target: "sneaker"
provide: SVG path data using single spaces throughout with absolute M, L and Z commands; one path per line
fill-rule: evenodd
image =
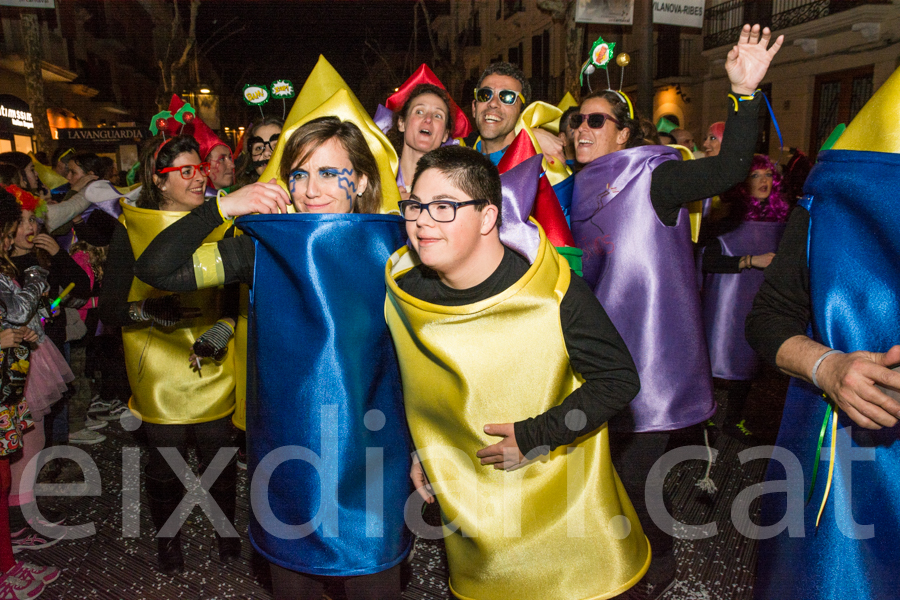
M 12 537 L 12 544 L 13 552 L 17 553 L 23 550 L 35 550 L 50 547 L 56 544 L 61 540 L 63 536 L 58 537 L 42 536 L 30 528 L 25 528 L 19 535 Z M 0 595 L 1 600 L 3 595 Z
M 95 431 L 103 428 L 108 426 L 107 422 L 91 418 L 89 415 L 85 420 L 85 427 L 90 430 Z
M 50 566 L 40 566 L 21 561 L 17 561 L 14 566 L 8 573 L 27 581 L 29 580 L 38 581 L 46 585 L 54 581 L 59 578 L 61 572 L 59 568 Z
M 114 405 L 121 404 L 121 402 L 117 399 L 110 401 L 103 401 L 98 394 L 91 399 L 92 400 L 88 409 L 88 414 L 104 413 L 109 411 Z
M 38 597 L 43 591 L 44 587 L 43 581 L 35 580 L 26 580 L 18 576 L 6 573 L 0 581 L 0 600 L 31 600 Z
M 758 437 L 746 426 L 746 420 L 742 420 L 736 424 L 732 424 L 726 423 L 722 428 L 722 432 L 726 435 L 746 445 L 751 446 L 758 444 Z
M 37 518 L 30 520 L 26 519 L 20 506 L 9 506 L 9 518 L 11 534 L 13 537 L 22 535 L 24 531 L 29 525 L 33 526 L 36 524 L 42 527 L 55 527 L 60 525 L 65 522 L 67 515 L 60 511 L 48 507 L 40 508 L 41 518 Z
M 129 410 L 127 406 L 121 403 L 116 406 L 110 409 L 108 413 L 99 415 L 97 418 L 103 421 L 112 421 L 119 420 L 123 414 L 129 412 Z
M 88 429 L 82 429 L 82 430 L 69 434 L 68 439 L 69 444 L 80 444 L 91 445 L 103 442 L 106 438 L 106 436 L 90 430 Z

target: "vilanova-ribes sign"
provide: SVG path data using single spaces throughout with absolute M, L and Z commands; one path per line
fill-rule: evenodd
M 14 126 L 31 129 L 34 129 L 32 114 L 29 112 L 7 108 L 5 105 L 0 104 L 0 117 L 10 119 L 12 125 Z

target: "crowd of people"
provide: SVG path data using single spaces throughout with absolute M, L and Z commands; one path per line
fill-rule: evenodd
M 681 430 L 713 424 L 714 380 L 728 390 L 722 432 L 746 444 L 757 443 L 745 411 L 761 356 L 795 377 L 798 420 L 822 419 L 821 388 L 845 427 L 892 428 L 900 407 L 873 384 L 900 389 L 895 331 L 886 326 L 876 335 L 846 333 L 879 308 L 847 310 L 841 299 L 859 292 L 864 275 L 835 272 L 829 241 L 844 214 L 826 200 L 819 209 L 801 190 L 810 166 L 800 151 L 784 166 L 755 152 L 762 99 L 758 88 L 784 39 L 748 24 L 724 64 L 731 84 L 726 121 L 711 124 L 699 150 L 687 129 L 657 132 L 621 90 L 596 90 L 565 111 L 533 100 L 527 77 L 509 62 L 488 65 L 475 88 L 470 120 L 430 69 L 423 64 L 371 117 L 323 57 L 309 76 L 286 120 L 261 116 L 249 125 L 235 152 L 199 119 L 169 122 L 141 151 L 138 165 L 127 177 L 95 155 L 61 148 L 48 161 L 16 152 L 0 153 L 0 349 L 2 353 L 0 420 L 0 598 L 35 598 L 61 571 L 15 560 L 14 552 L 58 543 L 33 528 L 62 524 L 67 515 L 35 508 L 34 481 L 69 481 L 80 475 L 34 458 L 51 445 L 104 443 L 103 427 L 127 414 L 141 419 L 135 435 L 150 453 L 142 477 L 156 534 L 158 570 L 169 575 L 185 571 L 181 542 L 188 451 L 196 447 L 201 486 L 212 502 L 219 560 L 239 560 L 242 542 L 234 526 L 237 468 L 250 469 L 251 545 L 270 564 L 275 599 L 319 599 L 335 585 L 350 599 L 398 599 L 402 592 L 401 566 L 415 544 L 409 523 L 423 503 L 440 503 L 453 594 L 462 598 L 661 598 L 673 588 L 678 570 L 672 531 L 652 517 L 672 504 L 645 491 L 663 487 L 658 464 Z M 776 598 L 790 579 L 794 598 L 834 585 L 810 541 L 774 537 L 756 597 Z M 800 430 L 787 424 L 778 443 L 802 445 Z M 798 557 L 807 580 L 790 577 L 791 557 Z M 889 435 L 854 439 L 859 445 L 882 446 Z M 889 448 L 873 468 L 891 470 Z M 765 513 L 777 521 L 785 509 L 775 502 Z M 856 590 L 846 598 L 881 598 Z M 185 106 L 176 95 L 169 114 Z

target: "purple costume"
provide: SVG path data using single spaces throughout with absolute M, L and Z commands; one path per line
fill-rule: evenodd
M 641 382 L 641 391 L 628 408 L 609 423 L 612 430 L 640 432 L 674 430 L 702 422 L 714 414 L 715 410 L 708 353 L 703 329 L 687 209 L 682 208 L 675 226 L 666 226 L 659 220 L 650 197 L 651 177 L 654 169 L 665 161 L 681 159 L 678 151 L 657 146 L 644 146 L 610 153 L 588 164 L 576 175 L 571 215 L 572 231 L 577 246 L 583 250 L 584 276 L 622 336 L 635 361 Z
M 746 341 L 744 333 L 746 318 L 752 307 L 753 300 L 764 279 L 764 271 L 751 269 L 737 273 L 707 273 L 704 279 L 703 294 L 703 314 L 713 376 L 729 380 L 751 380 L 757 372 L 759 361 L 757 355 Z M 786 224 L 777 222 L 744 221 L 734 230 L 719 236 L 723 255 L 733 256 L 758 255 L 776 251 Z

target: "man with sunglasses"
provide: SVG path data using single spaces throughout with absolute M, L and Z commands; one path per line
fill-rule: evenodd
M 466 143 L 488 157 L 494 165 L 498 165 L 506 149 L 516 136 L 515 127 L 520 115 L 531 100 L 531 87 L 523 72 L 509 62 L 498 62 L 492 64 L 483 72 L 475 90 L 472 108 L 476 132 L 466 139 Z M 545 154 L 565 160 L 561 142 L 552 134 L 536 127 L 534 132 Z
M 386 316 L 400 361 L 407 417 L 418 454 L 411 475 L 418 492 L 429 504 L 437 493 L 450 533 L 446 538 L 452 591 L 461 597 L 542 600 L 606 597 L 635 585 L 648 565 L 649 550 L 635 514 L 610 462 L 605 422 L 629 403 L 640 387 L 630 354 L 598 301 L 541 234 L 534 230 L 534 256 L 527 258 L 505 245 L 499 234 L 503 196 L 519 196 L 540 170 L 540 161 L 514 169 L 503 176 L 509 192 L 503 195 L 498 171 L 486 157 L 463 147 L 438 148 L 419 159 L 410 199 L 399 203 L 412 250 L 405 247 L 392 256 L 388 266 Z M 589 476 L 582 482 L 566 479 L 575 459 Z M 625 525 L 620 536 L 610 534 L 610 518 Z M 496 507 L 490 518 L 483 518 L 487 506 Z M 507 472 L 524 467 L 523 474 Z

